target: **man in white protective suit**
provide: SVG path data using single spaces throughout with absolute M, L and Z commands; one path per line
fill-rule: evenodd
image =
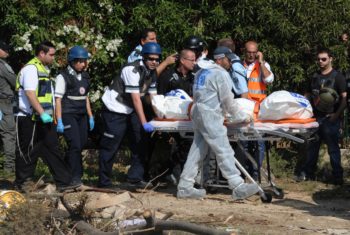
M 224 121 L 224 114 L 229 113 L 239 122 L 251 122 L 253 117 L 241 111 L 231 91 L 232 87 L 229 82 L 230 80 L 230 75 L 223 67 L 211 61 L 202 60 L 198 64 L 201 70 L 196 73 L 193 89 L 193 107 L 191 111 L 194 133 L 194 139 L 183 170 L 181 175 L 177 193 L 177 198 L 194 198 L 198 199 L 203 198 L 206 194 L 205 189 L 198 189 L 194 188 L 195 178 L 198 172 L 199 167 L 210 149 L 214 152 L 219 167 L 223 176 L 227 179 L 229 187 L 232 191 L 232 198 L 235 200 L 247 198 L 257 193 L 259 190 L 257 183 L 251 184 L 245 183 L 240 175 L 240 171 L 236 168 L 235 163 L 234 152 L 230 145 L 227 133 L 227 128 L 223 125 Z

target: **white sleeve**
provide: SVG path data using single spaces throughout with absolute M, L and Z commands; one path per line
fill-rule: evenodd
M 23 84 L 21 84 L 24 90 L 36 91 L 38 84 L 38 72 L 36 67 L 34 66 L 36 65 L 28 65 L 20 72 L 23 74 L 22 83 Z
M 126 66 L 122 71 L 121 75 L 121 79 L 123 79 L 125 86 L 125 92 L 128 93 L 140 93 L 139 82 L 140 78 L 140 74 L 137 72 L 133 72 L 134 66 Z
M 148 93 L 151 94 L 156 95 L 157 93 L 157 83 L 155 82 L 153 82 L 148 89 Z
M 60 74 L 56 77 L 55 92 L 55 97 L 62 98 L 64 95 L 66 91 L 66 83 L 62 75 Z
M 267 84 L 269 84 L 273 82 L 274 80 L 274 74 L 272 73 L 270 65 L 269 65 L 266 61 L 265 64 L 264 64 L 266 68 L 270 71 L 271 74 L 267 77 L 262 80 Z

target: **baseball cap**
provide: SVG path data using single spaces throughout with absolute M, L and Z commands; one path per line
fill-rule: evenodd
M 11 48 L 11 46 L 10 46 L 3 41 L 0 40 L 0 49 L 2 49 L 4 51 L 9 52 L 9 51 Z
M 231 61 L 235 59 L 236 57 L 236 56 L 229 48 L 222 46 L 217 47 L 214 51 L 213 54 L 214 59 L 220 59 L 226 57 Z

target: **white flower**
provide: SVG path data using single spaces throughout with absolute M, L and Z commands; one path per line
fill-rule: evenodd
M 30 28 L 33 30 L 31 31 L 38 29 L 38 26 L 34 25 L 30 25 Z
M 26 43 L 23 47 L 23 49 L 27 51 L 31 51 L 33 49 L 31 44 L 30 43 Z
M 90 92 L 90 101 L 94 103 L 95 102 L 100 98 L 101 94 L 100 90 L 98 90 L 94 92 Z
M 56 49 L 59 50 L 66 47 L 64 43 L 60 42 L 56 45 Z
M 57 36 L 63 35 L 64 33 L 65 32 L 61 30 L 57 30 L 56 33 Z
M 114 53 L 112 52 L 109 53 L 110 57 L 114 57 Z

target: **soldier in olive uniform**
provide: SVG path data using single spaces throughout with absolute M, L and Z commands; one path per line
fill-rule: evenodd
M 2 117 L 0 123 L 0 136 L 2 140 L 3 144 L 4 158 L 4 171 L 8 173 L 14 173 L 15 152 L 15 148 L 16 138 L 15 125 L 13 112 L 13 108 L 14 92 L 16 80 L 16 76 L 14 72 L 10 66 L 5 60 L 9 55 L 10 46 L 4 42 L 0 40 L 0 112 L 2 113 Z

